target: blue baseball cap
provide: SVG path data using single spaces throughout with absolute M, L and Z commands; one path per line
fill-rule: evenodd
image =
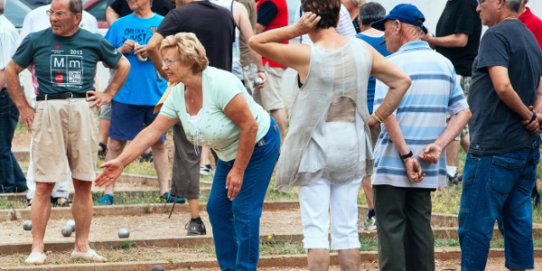
M 398 20 L 401 22 L 413 25 L 419 27 L 427 34 L 427 28 L 423 24 L 425 18 L 423 14 L 415 5 L 409 4 L 398 4 L 392 9 L 388 15 L 381 19 L 372 23 L 371 26 L 376 29 L 384 31 L 385 29 L 384 25 L 386 21 L 391 20 Z

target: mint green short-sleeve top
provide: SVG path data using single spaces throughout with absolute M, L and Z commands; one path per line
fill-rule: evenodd
M 266 134 L 270 126 L 270 116 L 260 105 L 256 103 L 248 93 L 240 80 L 232 73 L 211 67 L 207 67 L 202 74 L 203 103 L 202 107 L 196 116 L 190 116 L 186 111 L 184 91 L 184 85 L 181 83 L 175 86 L 161 109 L 160 114 L 170 118 L 180 119 L 188 140 L 194 144 L 199 145 L 206 145 L 214 149 L 218 157 L 223 161 L 230 161 L 236 158 L 239 141 L 240 129 L 224 112 L 225 108 L 232 99 L 237 95 L 243 95 L 254 118 L 258 125 L 258 130 L 254 144 L 263 138 Z

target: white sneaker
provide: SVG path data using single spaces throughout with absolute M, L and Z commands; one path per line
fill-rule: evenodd
M 41 265 L 45 263 L 46 261 L 46 254 L 42 252 L 31 252 L 31 254 L 26 258 L 25 263 L 30 264 L 37 265 Z
M 86 252 L 79 252 L 75 250 L 74 249 L 70 257 L 77 259 L 81 259 L 89 261 L 98 262 L 106 262 L 107 260 L 106 258 L 96 253 L 97 252 L 92 249 L 90 249 Z
M 372 218 L 368 218 L 364 220 L 363 225 L 363 226 L 365 230 L 372 231 L 376 230 L 376 218 L 373 216 Z

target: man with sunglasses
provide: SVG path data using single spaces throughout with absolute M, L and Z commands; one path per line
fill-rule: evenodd
M 29 264 L 44 264 L 46 260 L 44 249 L 44 235 L 51 208 L 50 196 L 56 181 L 65 179 L 68 164 L 72 173 L 73 184 L 75 192 L 72 207 L 72 213 L 76 224 L 75 233 L 75 245 L 71 257 L 97 262 L 102 262 L 107 260 L 90 248 L 88 239 L 92 217 L 92 200 L 91 189 L 95 174 L 97 146 L 97 112 L 99 107 L 105 103 L 109 102 L 123 84 L 129 69 L 129 62 L 119 53 L 101 36 L 79 28 L 82 17 L 82 4 L 80 0 L 53 0 L 48 14 L 50 18 L 51 27 L 28 35 L 22 42 L 6 69 L 6 74 L 9 93 L 20 113 L 20 119 L 32 132 L 32 145 L 31 154 L 35 163 L 34 173 L 36 182 L 36 190 L 31 209 L 32 229 L 32 251 L 25 262 Z M 17 75 L 33 63 L 38 84 L 35 110 L 27 103 Z M 116 70 L 112 80 L 103 93 L 94 90 L 94 77 L 98 60 Z

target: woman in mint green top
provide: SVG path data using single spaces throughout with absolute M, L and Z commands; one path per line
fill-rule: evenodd
M 199 145 L 207 145 L 217 152 L 218 160 L 207 208 L 212 228 L 218 262 L 223 270 L 256 270 L 259 253 L 259 225 L 264 197 L 280 152 L 280 134 L 277 125 L 267 112 L 253 100 L 237 77 L 229 72 L 209 67 L 204 48 L 193 33 L 180 33 L 163 39 L 160 51 L 163 61 L 163 69 L 170 82 L 180 82 L 174 88 L 164 104 L 159 115 L 152 124 L 140 132 L 116 159 L 106 162 L 101 167 L 105 170 L 96 178 L 96 186 L 112 184 L 120 175 L 124 167 L 134 160 L 180 120 L 188 140 L 193 143 L 195 148 Z

